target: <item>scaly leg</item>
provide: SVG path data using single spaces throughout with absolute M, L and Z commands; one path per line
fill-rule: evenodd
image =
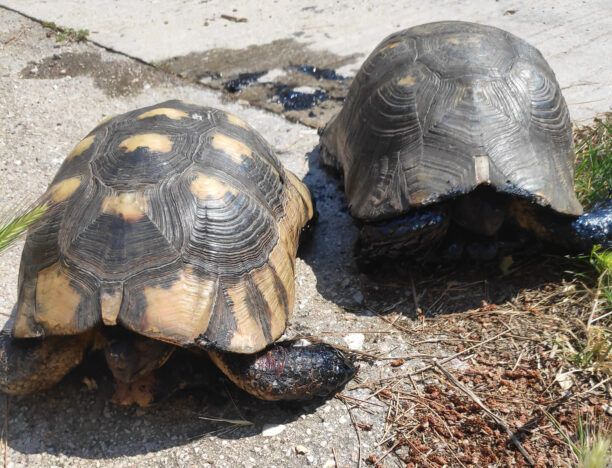
M 23 395 L 45 390 L 55 385 L 72 369 L 81 362 L 84 354 L 91 342 L 91 332 L 74 336 L 55 336 L 43 338 L 15 338 L 6 332 L 0 332 L 0 391 L 13 395 Z
M 590 211 L 578 217 L 561 215 L 523 200 L 517 200 L 511 207 L 511 214 L 520 226 L 532 232 L 541 239 L 571 251 L 588 253 L 594 245 L 600 245 L 607 249 L 612 248 L 612 199 L 608 199 Z
M 450 219 L 446 210 L 441 207 L 436 209 L 426 210 L 418 210 L 393 219 L 370 223 L 363 223 L 355 249 L 355 255 L 359 266 L 367 268 L 370 264 L 382 261 L 393 260 L 397 258 L 417 257 L 438 244 L 444 237 L 448 231 Z

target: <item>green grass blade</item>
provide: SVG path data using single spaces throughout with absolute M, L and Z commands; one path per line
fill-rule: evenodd
M 612 114 L 606 114 L 602 119 L 595 119 L 594 125 L 577 130 L 575 142 L 576 154 L 576 169 L 575 188 L 578 198 L 586 208 L 590 208 L 595 204 L 612 196 Z
M 8 221 L 0 222 L 0 253 L 5 250 L 23 234 L 48 211 L 48 204 L 42 204 L 29 209 L 24 213 L 16 216 Z

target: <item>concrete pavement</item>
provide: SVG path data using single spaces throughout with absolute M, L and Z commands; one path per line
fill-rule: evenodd
M 471 1 L 445 0 L 395 0 L 359 1 L 314 0 L 303 2 L 288 0 L 266 0 L 254 2 L 214 0 L 202 1 L 164 0 L 107 1 L 103 0 L 0 0 L 0 5 L 4 5 L 38 19 L 77 29 L 89 29 L 91 39 L 102 45 L 151 63 L 217 49 L 240 49 L 292 38 L 314 50 L 328 52 L 343 57 L 357 55 L 345 70 L 352 74 L 370 51 L 387 35 L 395 31 L 426 22 L 444 20 L 461 20 L 485 23 L 505 29 L 523 38 L 541 50 L 555 71 L 570 107 L 572 118 L 577 121 L 590 120 L 595 114 L 611 110 L 612 103 L 612 63 L 609 46 L 612 35 L 612 7 L 609 0 L 570 1 L 546 0 L 535 2 L 529 0 Z

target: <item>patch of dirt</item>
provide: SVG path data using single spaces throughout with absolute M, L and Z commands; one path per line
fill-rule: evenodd
M 576 367 L 571 363 L 571 349 L 560 344 L 583 334 L 592 306 L 594 281 L 585 265 L 563 258 L 539 256 L 530 262 L 519 263 L 512 274 L 505 276 L 485 271 L 479 274 L 487 280 L 473 281 L 478 275 L 477 269 L 461 271 L 443 271 L 416 276 L 415 283 L 397 281 L 383 285 L 362 278 L 362 286 L 368 307 L 396 329 L 422 353 L 432 344 L 442 344 L 455 350 L 446 356 L 432 354 L 427 365 L 408 370 L 402 361 L 391 361 L 387 365 L 394 368 L 394 375 L 364 384 L 388 407 L 388 438 L 382 442 L 387 451 L 409 466 L 527 466 L 529 456 L 536 466 L 570 466 L 574 455 L 553 419 L 570 438 L 576 439 L 580 421 L 597 426 L 604 432 L 612 430 L 612 422 L 607 414 L 611 388 L 605 376 L 592 366 Z M 416 295 L 396 306 L 386 306 L 383 298 L 398 297 L 398 290 L 411 290 L 413 284 Z M 372 465 L 385 466 L 378 451 L 367 458 Z M 523 456 L 499 420 L 503 422 L 528 456 Z M 483 300 L 502 292 L 494 304 Z M 474 398 L 474 394 L 495 417 L 485 411 Z
M 358 56 L 341 57 L 326 51 L 316 51 L 293 39 L 283 39 L 271 42 L 267 44 L 250 46 L 244 49 L 213 49 L 203 52 L 192 53 L 181 57 L 175 57 L 159 63 L 160 67 L 196 81 L 209 77 L 227 79 L 242 73 L 280 69 L 306 63 L 323 68 L 336 68 L 354 61 Z
M 95 85 L 101 89 L 110 97 L 116 97 L 136 94 L 145 89 L 165 83 L 172 83 L 173 77 L 155 70 L 154 68 L 133 61 L 121 60 L 105 61 L 99 52 L 65 52 L 55 54 L 36 62 L 29 62 L 27 66 L 22 69 L 20 76 L 26 79 L 67 79 L 78 76 L 90 76 L 94 79 Z
M 339 110 L 352 80 L 335 72 L 337 68 L 355 61 L 357 55 L 339 56 L 326 51 L 315 51 L 293 39 L 281 39 L 267 44 L 250 46 L 244 49 L 215 49 L 173 58 L 157 64 L 164 70 L 224 92 L 233 98 L 242 100 L 261 108 L 284 115 L 288 119 L 316 128 L 321 127 Z

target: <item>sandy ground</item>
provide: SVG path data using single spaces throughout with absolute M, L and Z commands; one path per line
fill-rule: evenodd
M 243 466 L 358 466 L 359 454 L 383 456 L 389 448 L 378 443 L 388 435 L 384 422 L 387 407 L 371 396 L 366 384 L 425 365 L 418 355 L 448 356 L 456 350 L 438 342 L 444 332 L 420 329 L 417 337 L 398 332 L 397 324 L 414 322 L 416 299 L 408 282 L 386 288 L 359 275 L 350 252 L 356 233 L 335 180 L 319 169 L 314 149 L 318 140 L 316 130 L 275 115 L 213 90 L 199 77 L 161 72 L 90 43 L 58 44 L 53 34 L 30 19 L 0 7 L 0 208 L 22 205 L 42 192 L 72 146 L 104 117 L 173 98 L 226 109 L 249 121 L 274 147 L 283 163 L 306 181 L 316 198 L 320 219 L 311 242 L 302 249 L 297 266 L 297 302 L 288 336 L 314 335 L 334 344 L 357 347 L 360 352 L 380 357 L 376 360 L 361 360 L 358 378 L 344 389 L 345 400 L 335 399 L 301 407 L 259 402 L 236 390 L 213 371 L 207 389 L 180 393 L 159 406 L 146 409 L 122 408 L 109 403 L 113 384 L 97 360 L 78 370 L 53 390 L 38 396 L 0 400 L 0 423 L 6 444 L 5 459 L 9 466 Z M 206 10 L 179 9 L 176 2 L 137 2 L 126 12 L 121 2 L 113 2 L 110 14 L 101 14 L 102 2 L 20 2 L 0 1 L 38 18 L 77 28 L 89 28 L 95 41 L 141 59 L 161 61 L 214 49 L 242 48 L 279 39 L 295 39 L 308 49 L 304 60 L 319 60 L 350 75 L 362 58 L 389 31 L 422 21 L 388 21 L 390 17 L 408 17 L 386 2 L 356 7 L 352 19 L 341 14 L 348 6 L 322 1 L 302 6 L 300 20 L 287 19 L 296 9 L 275 7 L 272 21 L 259 10 L 257 14 L 229 8 L 228 15 L 249 20 L 243 23 L 220 18 L 227 9 L 217 2 L 204 2 Z M 588 2 L 579 16 L 559 2 L 544 2 L 531 13 L 527 2 L 489 2 L 479 13 L 462 2 L 456 16 L 508 27 L 548 52 L 566 90 L 572 114 L 587 119 L 610 108 L 611 100 L 609 61 L 593 59 L 610 33 L 609 15 L 598 15 L 604 2 Z M 0 326 L 7 320 L 15 300 L 19 245 L 6 254 L 0 269 Z M 473 284 L 459 276 L 453 285 L 465 283 L 489 300 L 503 302 L 517 291 L 480 280 Z M 372 311 L 397 312 L 395 328 Z M 161 38 L 150 32 L 167 21 L 174 29 Z M 426 12 L 416 4 L 423 20 L 443 18 L 443 11 Z M 151 20 L 141 24 L 133 11 L 151 10 Z M 462 312 L 480 304 L 457 301 L 453 312 Z M 249 425 L 213 422 L 204 418 L 250 421 Z M 392 454 L 383 459 L 384 466 L 403 466 Z M 210 34 L 194 36 L 195 25 L 208 28 Z M 347 33 L 365 27 L 358 41 Z M 460 368 L 465 364 L 453 359 L 449 368 Z M 370 8 L 372 18 L 367 22 L 362 8 Z M 374 19 L 381 28 L 374 33 L 369 25 Z M 227 34 L 227 42 L 213 41 L 219 34 Z M 272 63 L 269 68 L 284 67 L 289 62 Z M 366 400 L 370 402 L 353 407 L 351 401 Z M 418 382 L 419 386 L 430 384 L 429 376 Z M 351 68 L 346 59 L 357 53 Z M 584 40 L 574 37 L 581 28 Z M 330 27 L 332 17 L 340 27 Z

